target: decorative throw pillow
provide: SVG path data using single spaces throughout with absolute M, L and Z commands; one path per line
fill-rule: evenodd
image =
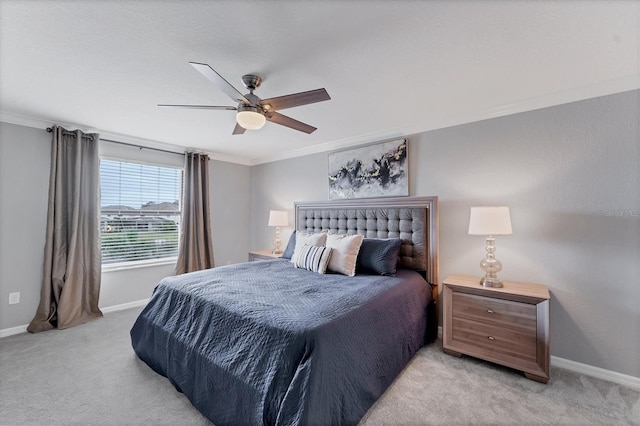
M 358 273 L 364 273 L 384 275 L 395 275 L 401 243 L 401 239 L 397 238 L 389 239 L 371 239 L 367 238 L 363 240 L 357 260 L 357 269 Z
M 333 249 L 333 253 L 330 259 L 328 267 L 328 270 L 350 276 L 354 276 L 356 269 L 356 262 L 363 239 L 363 235 L 329 234 L 326 239 L 326 246 Z
M 297 268 L 301 268 L 322 274 L 326 274 L 325 273 L 332 254 L 332 249 L 327 247 L 321 247 L 304 244 L 299 251 L 299 255 L 295 258 L 294 265 Z
M 300 252 L 302 246 L 306 244 L 312 246 L 325 246 L 326 237 L 326 233 L 318 233 L 296 232 L 295 241 L 295 248 L 291 257 L 291 262 L 295 263 L 296 259 Z
M 286 259 L 291 259 L 293 255 L 296 243 L 296 231 L 294 230 L 289 239 L 286 247 L 281 257 L 281 258 Z

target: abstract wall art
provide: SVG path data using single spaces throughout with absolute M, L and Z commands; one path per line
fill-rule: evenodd
M 407 142 L 404 138 L 330 153 L 328 157 L 329 167 L 329 200 L 342 199 L 383 197 L 392 196 L 408 196 L 408 169 Z

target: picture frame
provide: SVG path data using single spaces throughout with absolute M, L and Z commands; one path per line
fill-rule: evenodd
M 328 168 L 329 200 L 346 199 L 409 196 L 408 179 L 408 145 L 406 139 L 397 139 L 389 141 L 380 142 L 333 152 L 328 155 Z

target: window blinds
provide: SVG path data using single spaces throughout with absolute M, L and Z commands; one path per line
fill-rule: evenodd
M 100 226 L 102 253 L 102 263 L 107 264 L 177 257 L 181 209 L 182 169 L 107 159 L 101 159 L 100 164 L 101 192 L 101 213 Z

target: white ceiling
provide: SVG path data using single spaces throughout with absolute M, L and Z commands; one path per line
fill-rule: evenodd
M 208 152 L 215 158 L 249 165 L 398 136 L 619 92 L 640 88 L 640 0 L 508 1 L 148 1 L 138 0 L 48 1 L 0 0 L 0 120 L 42 128 L 55 123 L 102 133 L 102 137 L 157 147 L 187 147 Z M 268 122 L 263 129 L 232 137 L 234 111 L 179 110 L 158 108 L 157 103 L 235 105 L 231 100 L 187 63 L 191 61 L 208 63 L 244 94 L 240 76 L 255 72 L 265 80 L 255 94 L 265 98 L 325 87 L 332 100 L 281 111 L 285 114 L 319 128 L 311 136 Z

